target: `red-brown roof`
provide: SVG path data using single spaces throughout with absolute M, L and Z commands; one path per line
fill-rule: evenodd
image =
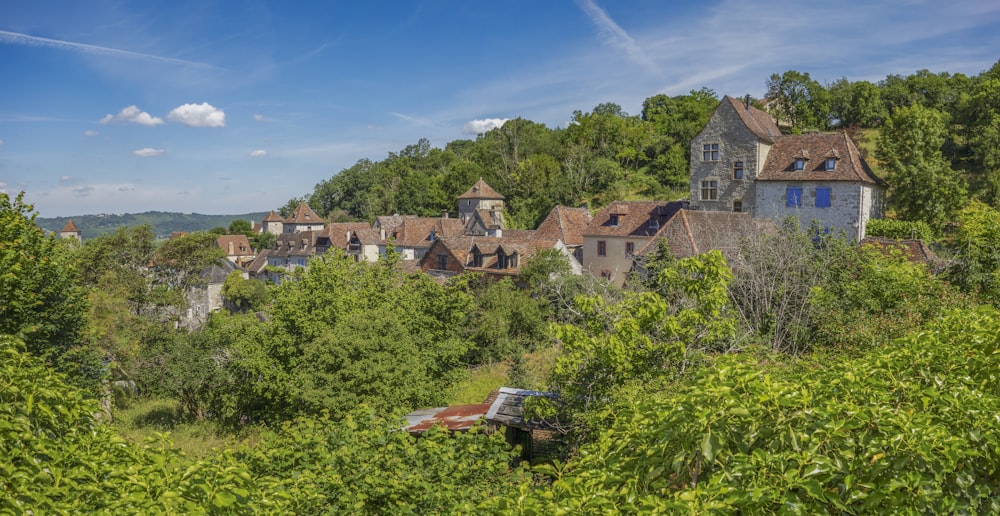
M 324 222 L 308 205 L 304 200 L 300 204 L 289 218 L 284 221 L 285 223 L 296 224 L 323 224 Z
M 728 103 L 734 108 L 746 127 L 756 136 L 765 142 L 772 143 L 778 139 L 781 135 L 780 131 L 773 119 L 767 113 L 752 106 L 747 106 L 743 101 L 726 95 L 723 100 L 722 103 Z
M 284 220 L 278 213 L 272 210 L 263 220 L 263 222 L 283 222 Z
M 396 245 L 404 247 L 429 247 L 432 242 L 430 238 L 431 232 L 434 232 L 435 238 L 457 236 L 464 233 L 464 225 L 461 220 L 452 218 L 433 218 L 416 217 L 412 218 L 404 218 L 402 222 L 395 230 Z
M 62 232 L 80 232 L 80 231 L 75 225 L 72 221 L 72 219 L 69 219 L 64 227 L 61 231 Z
M 344 223 L 328 223 L 324 230 L 324 234 L 329 237 L 330 246 L 344 250 L 348 248 L 349 238 L 348 234 L 353 232 L 371 229 L 370 224 L 363 222 L 348 222 Z
M 224 250 L 228 255 L 239 256 L 250 256 L 254 254 L 247 236 L 241 234 L 239 235 L 227 235 L 219 236 L 216 241 L 218 247 Z M 232 249 L 229 248 L 232 244 Z
M 682 201 L 665 202 L 661 201 L 617 201 L 601 209 L 593 218 L 582 234 L 586 236 L 650 237 L 656 234 L 662 225 L 668 221 L 676 212 L 684 207 L 686 203 Z M 618 214 L 618 225 L 613 224 L 612 214 Z
M 564 206 L 555 206 L 538 227 L 536 231 L 536 238 L 558 239 L 568 246 L 576 246 L 583 245 L 583 233 L 593 218 L 587 208 L 572 208 Z
M 750 213 L 742 213 L 722 211 L 708 211 L 683 209 L 663 225 L 659 232 L 647 243 L 638 250 L 637 255 L 644 255 L 655 251 L 659 238 L 665 238 L 673 255 L 678 258 L 691 257 L 712 250 L 719 250 L 728 258 L 739 248 L 741 240 L 749 235 L 774 226 L 770 220 L 753 219 Z
M 471 188 L 464 193 L 458 196 L 458 199 L 470 198 L 479 199 L 493 199 L 502 200 L 506 198 L 497 192 L 480 178 Z
M 784 136 L 777 140 L 770 150 L 765 164 L 757 177 L 757 181 L 852 181 L 883 185 L 883 181 L 874 174 L 868 165 L 861 157 L 857 148 L 847 134 L 837 133 L 794 135 Z M 837 158 L 834 170 L 826 170 L 825 163 L 827 157 Z M 804 170 L 794 170 L 794 164 L 797 158 L 806 158 Z

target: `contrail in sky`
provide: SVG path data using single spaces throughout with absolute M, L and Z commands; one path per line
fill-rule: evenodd
M 218 68 L 208 64 L 181 59 L 160 56 L 82 43 L 59 40 L 0 30 L 0 42 L 4 43 L 56 48 L 98 55 L 133 58 L 202 68 Z

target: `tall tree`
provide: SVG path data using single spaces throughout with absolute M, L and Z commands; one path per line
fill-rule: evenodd
M 793 132 L 799 132 L 805 130 L 823 130 L 829 128 L 830 118 L 829 93 L 825 88 L 816 81 L 811 79 L 808 73 L 803 73 L 793 70 L 789 70 L 780 75 L 772 74 L 766 83 L 767 89 L 766 96 L 771 102 L 773 114 L 780 124 L 788 123 Z
M 924 221 L 933 226 L 939 226 L 955 213 L 966 200 L 967 189 L 965 179 L 954 170 L 943 156 L 941 149 L 945 139 L 945 124 L 941 112 L 918 105 L 907 108 L 900 108 L 886 122 L 878 139 L 876 153 L 881 169 L 885 171 L 890 185 L 889 200 L 903 219 Z

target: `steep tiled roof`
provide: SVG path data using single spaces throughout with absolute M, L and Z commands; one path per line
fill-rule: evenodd
M 380 216 L 376 217 L 376 220 L 372 227 L 378 229 L 384 230 L 387 236 L 392 235 L 395 231 L 403 222 L 406 218 L 417 218 L 414 216 L 391 215 L 393 216 Z
M 412 218 L 405 218 L 395 231 L 396 245 L 404 247 L 429 247 L 432 242 L 430 235 L 433 230 L 435 237 L 457 236 L 464 233 L 464 225 L 459 219 L 447 218 L 433 218 L 416 217 Z
M 379 232 L 370 228 L 365 229 L 354 230 L 353 235 L 357 237 L 360 244 L 365 245 L 376 245 L 382 242 Z
M 272 210 L 263 220 L 263 222 L 283 222 L 284 220 L 278 213 Z
M 734 108 L 746 127 L 756 136 L 765 142 L 772 143 L 781 136 L 780 131 L 776 124 L 767 113 L 752 106 L 747 106 L 743 101 L 726 95 L 722 102 L 727 102 Z
M 507 229 L 503 229 L 502 232 L 502 238 L 506 240 L 526 240 L 535 238 L 539 238 L 536 230 Z
M 285 233 L 278 235 L 275 243 L 275 247 L 271 250 L 270 255 L 279 257 L 298 256 L 311 256 L 316 254 L 316 248 L 318 240 L 322 238 L 329 239 L 323 230 L 313 230 L 294 233 Z
M 309 207 L 307 203 L 303 201 L 300 204 L 289 218 L 284 221 L 285 223 L 294 224 L 322 224 L 324 221 Z
M 268 257 L 272 251 L 268 249 L 264 249 L 245 267 L 250 274 L 259 275 L 264 269 L 267 264 Z
M 650 237 L 657 233 L 662 225 L 668 221 L 679 210 L 685 207 L 686 203 L 682 201 L 665 202 L 661 201 L 617 201 L 601 209 L 593 218 L 582 234 L 586 236 Z M 613 225 L 611 219 L 613 214 L 618 215 L 618 225 Z
M 330 246 L 341 249 L 346 250 L 349 242 L 348 233 L 365 230 L 370 231 L 371 229 L 370 224 L 363 222 L 349 222 L 345 223 L 329 223 L 324 230 L 324 234 L 329 237 Z
M 217 245 L 228 255 L 241 256 L 249 256 L 254 254 L 248 238 L 244 235 L 224 235 L 218 237 L 216 241 Z
M 562 206 L 555 206 L 538 227 L 536 233 L 538 238 L 558 239 L 568 246 L 576 246 L 583 245 L 583 233 L 593 218 L 587 208 L 573 208 Z
M 497 192 L 480 178 L 471 188 L 464 193 L 458 196 L 458 199 L 470 198 L 477 199 L 493 199 L 502 200 L 506 198 Z
M 742 238 L 759 231 L 775 227 L 770 220 L 753 219 L 750 213 L 741 213 L 721 211 L 707 211 L 682 209 L 662 227 L 655 237 L 639 249 L 636 255 L 640 256 L 655 252 L 659 238 L 666 238 L 672 254 L 678 258 L 690 257 L 712 250 L 719 250 L 728 258 L 738 249 Z
M 72 219 L 69 219 L 64 227 L 61 231 L 62 232 L 80 232 L 73 222 Z
M 823 134 L 787 135 L 777 140 L 769 152 L 766 163 L 757 177 L 757 181 L 853 181 L 883 185 L 883 181 L 875 175 L 860 155 L 856 146 L 845 133 L 827 133 Z M 827 157 L 837 157 L 835 170 L 825 170 L 825 161 Z M 797 171 L 793 169 L 796 158 L 806 158 L 805 169 Z

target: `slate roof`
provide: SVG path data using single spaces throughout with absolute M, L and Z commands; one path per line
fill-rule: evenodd
M 687 203 L 683 201 L 664 202 L 660 201 L 616 201 L 597 212 L 582 234 L 586 236 L 646 237 L 653 237 L 660 229 L 676 212 L 685 207 Z M 611 214 L 617 214 L 619 219 L 618 225 L 611 225 Z
M 324 222 L 308 205 L 304 200 L 299 205 L 289 218 L 283 221 L 286 223 L 293 224 L 323 224 Z
M 468 198 L 473 199 L 490 199 L 503 200 L 506 198 L 497 192 L 480 178 L 472 187 L 464 193 L 458 196 L 457 199 L 464 199 Z
M 771 117 L 767 113 L 752 106 L 747 106 L 744 101 L 726 95 L 722 102 L 727 102 L 734 108 L 744 124 L 755 136 L 768 143 L 773 143 L 781 137 L 781 133 L 777 125 Z
M 592 220 L 589 210 L 585 208 L 572 208 L 564 206 L 555 206 L 538 227 L 535 235 L 540 238 L 553 239 L 558 239 L 568 246 L 578 246 L 583 245 L 583 233 Z
M 654 252 L 657 248 L 657 240 L 665 237 L 672 254 L 678 258 L 690 257 L 712 250 L 719 250 L 729 259 L 739 248 L 741 239 L 749 234 L 775 227 L 772 221 L 752 218 L 750 213 L 743 212 L 711 211 L 682 209 L 663 225 L 654 237 L 634 254 L 641 256 Z
M 884 181 L 876 176 L 865 161 L 861 157 L 857 148 L 846 133 L 834 133 L 791 135 L 784 136 L 777 140 L 770 150 L 766 162 L 757 177 L 757 181 L 848 181 L 884 185 Z M 828 156 L 837 158 L 835 170 L 825 170 L 825 161 Z M 801 157 L 806 159 L 804 170 L 793 170 L 795 159 Z
M 72 232 L 79 233 L 80 231 L 75 225 L 72 220 L 73 219 L 68 219 L 67 223 L 61 231 L 62 232 Z

